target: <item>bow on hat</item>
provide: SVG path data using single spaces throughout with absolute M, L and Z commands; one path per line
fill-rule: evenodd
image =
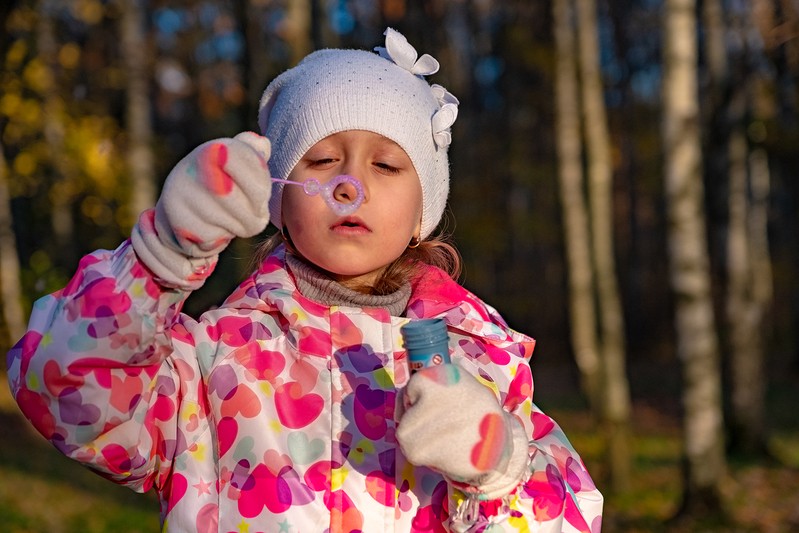
M 413 74 L 419 76 L 425 76 L 435 74 L 439 69 L 439 62 L 429 54 L 424 54 L 420 57 L 415 49 L 402 34 L 391 28 L 387 28 L 384 34 L 386 38 L 386 47 L 376 47 L 375 51 L 382 57 L 393 62 Z M 440 148 L 445 148 L 450 145 L 452 139 L 450 128 L 457 118 L 459 100 L 440 85 L 432 84 L 431 89 L 439 104 L 440 108 L 432 117 L 432 130 L 435 143 Z

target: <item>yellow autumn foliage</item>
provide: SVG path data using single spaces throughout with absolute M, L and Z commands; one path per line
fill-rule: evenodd
M 13 171 L 17 174 L 24 177 L 31 176 L 38 167 L 36 159 L 32 153 L 28 151 L 23 151 L 14 158 L 12 165 Z
M 42 123 L 42 108 L 39 102 L 32 99 L 25 99 L 21 104 L 17 115 L 18 119 L 23 126 L 34 127 L 39 127 Z
M 34 30 L 38 15 L 33 6 L 23 4 L 17 7 L 10 12 L 8 16 L 7 27 L 13 28 L 18 32 L 30 32 Z
M 117 134 L 117 125 L 111 117 L 91 116 L 77 117 L 70 127 L 65 139 L 66 148 L 74 156 L 81 173 L 85 175 L 89 182 L 88 188 L 96 191 L 99 195 L 107 197 L 114 196 L 114 191 L 119 181 L 122 163 L 114 145 L 113 139 Z
M 78 18 L 89 25 L 97 24 L 101 21 L 104 15 L 104 6 L 99 0 L 77 0 L 70 3 L 72 13 Z
M 110 224 L 114 221 L 114 214 L 106 200 L 94 195 L 89 195 L 81 202 L 81 213 L 98 225 L 103 226 Z
M 65 43 L 60 49 L 58 55 L 58 61 L 60 65 L 66 69 L 72 69 L 79 65 L 80 57 L 80 47 L 75 43 Z
M 52 72 L 38 56 L 30 60 L 23 70 L 22 75 L 28 87 L 36 92 L 41 94 L 50 89 L 53 83 Z
M 27 42 L 21 39 L 17 39 L 10 45 L 6 55 L 6 68 L 9 70 L 15 70 L 19 69 L 28 53 L 29 48 Z
M 0 114 L 10 118 L 20 107 L 22 99 L 18 92 L 5 92 L 0 98 Z

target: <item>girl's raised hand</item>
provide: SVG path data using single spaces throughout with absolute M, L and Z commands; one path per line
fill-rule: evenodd
M 169 174 L 155 208 L 142 213 L 132 235 L 133 246 L 138 256 L 165 286 L 187 289 L 197 288 L 212 271 L 218 255 L 234 237 L 250 237 L 262 231 L 269 221 L 268 205 L 271 192 L 271 182 L 267 163 L 270 156 L 270 144 L 267 138 L 252 132 L 243 132 L 232 138 L 217 139 L 202 144 L 180 161 Z

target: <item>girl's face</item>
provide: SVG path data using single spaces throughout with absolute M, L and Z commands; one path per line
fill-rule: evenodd
M 419 178 L 408 156 L 400 146 L 381 135 L 361 130 L 351 130 L 330 135 L 310 148 L 295 166 L 287 179 L 300 182 L 313 178 L 323 183 L 338 175 L 349 174 L 360 180 L 363 186 L 364 198 L 362 205 L 351 215 L 341 216 L 334 213 L 319 195 L 309 196 L 304 193 L 301 187 L 291 186 L 283 187 L 282 218 L 294 246 L 304 258 L 331 274 L 340 283 L 351 287 L 372 286 L 386 267 L 404 252 L 413 236 L 419 236 L 421 226 L 422 194 Z M 356 193 L 352 185 L 346 182 L 335 188 L 334 197 L 351 201 Z

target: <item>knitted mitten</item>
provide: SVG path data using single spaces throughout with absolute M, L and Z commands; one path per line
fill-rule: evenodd
M 234 137 L 213 140 L 199 146 L 177 164 L 168 176 L 156 206 L 142 213 L 130 237 L 137 255 L 163 285 L 188 290 L 200 287 L 215 265 L 218 255 L 235 236 L 246 237 L 255 235 L 264 229 L 269 220 L 268 204 L 271 193 L 271 181 L 267 164 L 270 154 L 270 143 L 266 138 L 251 132 L 243 132 Z
M 422 369 L 412 376 L 405 391 L 405 404 L 409 405 L 401 416 L 396 435 L 403 453 L 411 463 L 432 468 L 443 474 L 457 487 L 466 493 L 482 500 L 488 500 L 500 498 L 512 492 L 525 476 L 528 469 L 528 439 L 522 424 L 511 414 L 503 410 L 493 392 L 470 374 L 455 364 L 447 364 Z

